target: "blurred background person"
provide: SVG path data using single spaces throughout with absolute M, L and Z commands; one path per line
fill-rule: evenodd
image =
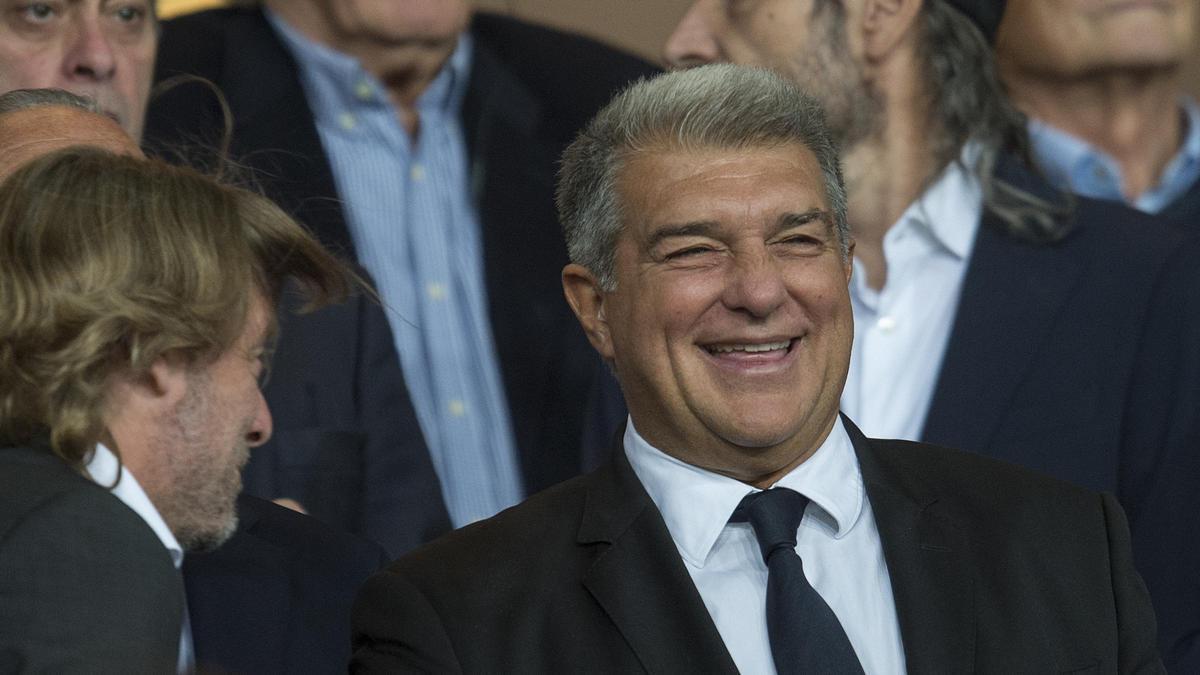
M 614 90 L 653 67 L 589 40 L 494 15 L 472 13 L 462 0 L 272 0 L 185 16 L 163 24 L 157 78 L 195 74 L 217 83 L 233 115 L 232 154 L 255 170 L 267 194 L 307 225 L 331 249 L 352 255 L 374 278 L 386 306 L 412 407 L 395 418 L 413 431 L 399 437 L 432 461 L 439 497 L 411 506 L 461 525 L 493 514 L 527 495 L 580 472 L 588 462 L 581 451 L 585 436 L 604 440 L 621 417 L 588 414 L 589 392 L 603 371 L 563 301 L 558 275 L 567 258 L 552 203 L 555 162 L 572 135 Z M 184 86 L 154 100 L 149 115 L 150 145 L 170 148 L 188 140 L 211 144 L 223 136 L 223 112 L 215 96 L 200 87 Z M 321 481 L 329 466 L 282 446 L 276 465 L 253 459 L 247 473 L 248 490 L 271 497 L 287 496 L 280 487 L 287 480 Z M 387 475 L 365 468 L 363 509 L 371 512 L 397 488 Z
M 1116 493 L 1130 517 L 1137 562 L 1155 600 L 1163 654 L 1181 653 L 1180 645 L 1200 645 L 1200 610 L 1176 602 L 1200 589 L 1200 545 L 1195 539 L 1156 536 L 1164 530 L 1181 532 L 1200 507 L 1200 494 L 1188 504 L 1165 505 L 1157 494 L 1183 494 L 1167 456 L 1175 447 L 1145 441 L 1183 420 L 1162 416 L 1155 400 L 1134 398 L 1136 376 L 1161 382 L 1161 389 L 1192 391 L 1145 322 L 1150 308 L 1179 289 L 1160 288 L 1156 282 L 1181 233 L 1157 219 L 1122 206 L 1070 195 L 1041 179 L 1029 159 L 1025 120 L 1008 99 L 996 73 L 991 45 L 1006 5 L 992 0 L 767 0 L 729 5 L 713 0 L 697 0 L 665 44 L 667 61 L 677 67 L 722 60 L 774 68 L 822 100 L 842 150 L 849 196 L 849 221 L 856 243 L 851 295 L 855 318 L 855 341 L 841 407 L 869 436 L 911 439 L 982 453 L 1089 487 Z M 1174 282 L 1198 285 L 1200 275 Z M 1181 673 L 1197 668 L 1177 661 Z
M 1010 0 L 995 44 L 999 71 L 1016 105 L 1030 117 L 1029 128 L 1035 158 L 1044 174 L 1059 187 L 1094 198 L 1119 201 L 1200 233 L 1200 106 L 1184 92 L 1184 68 L 1196 45 L 1196 0 L 1163 0 L 1155 2 L 1086 2 L 1078 0 Z

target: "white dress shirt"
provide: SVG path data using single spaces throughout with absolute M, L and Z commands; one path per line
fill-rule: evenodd
M 728 523 L 742 498 L 758 489 L 734 479 L 700 469 L 669 456 L 648 444 L 628 421 L 623 447 L 635 472 L 657 506 L 704 603 L 739 671 L 745 674 L 775 673 L 766 625 L 766 589 L 768 572 L 750 523 Z M 905 673 L 905 659 L 892 590 L 876 524 L 850 439 L 839 418 L 828 438 L 813 456 L 777 482 L 775 486 L 791 488 L 812 500 L 798 529 L 796 552 L 803 559 L 805 576 L 838 617 L 866 673 Z
M 849 374 L 841 399 L 841 409 L 870 437 L 919 440 L 934 392 L 944 354 L 956 314 L 962 284 L 978 230 L 982 209 L 982 191 L 976 176 L 956 163 L 951 163 L 918 200 L 911 204 L 884 236 L 883 251 L 887 269 L 886 281 L 881 291 L 869 287 L 861 261 L 854 259 L 854 274 L 850 285 L 855 331 Z M 964 149 L 962 162 L 971 167 L 979 150 L 970 143 Z
M 98 444 L 84 468 L 92 480 L 109 491 L 139 516 L 154 532 L 168 552 L 177 570 L 181 568 L 184 554 L 179 543 L 131 471 L 119 463 L 115 455 L 102 444 Z M 195 669 L 194 654 L 189 617 L 185 596 L 178 666 L 178 673 L 190 673 Z

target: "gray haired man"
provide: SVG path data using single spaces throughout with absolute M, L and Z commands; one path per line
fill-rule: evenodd
M 767 71 L 725 65 L 663 75 L 628 88 L 599 113 L 564 154 L 557 199 L 573 262 L 562 272 L 566 296 L 595 349 L 610 363 L 629 404 L 629 421 L 609 464 L 406 556 L 367 583 L 355 604 L 355 664 L 364 672 L 643 672 L 658 673 L 1063 671 L 1099 664 L 1104 671 L 1162 670 L 1154 649 L 1153 614 L 1144 588 L 1132 568 L 1128 529 L 1115 500 L 988 459 L 914 443 L 867 439 L 839 410 L 854 331 L 849 291 L 852 252 L 837 154 L 815 101 Z

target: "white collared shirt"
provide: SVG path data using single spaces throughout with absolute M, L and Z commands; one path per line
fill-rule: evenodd
M 978 179 L 963 166 L 972 166 L 979 149 L 970 143 L 963 150 L 962 166 L 952 162 L 918 200 L 911 204 L 884 236 L 883 249 L 888 275 L 881 291 L 868 286 L 864 266 L 856 259 L 850 289 L 854 317 L 855 333 L 848 378 L 841 399 L 841 409 L 870 437 L 919 440 L 929 410 L 956 313 L 962 285 L 979 226 L 982 210 L 982 192 Z
M 689 465 L 654 448 L 640 436 L 629 419 L 624 438 L 624 449 L 633 469 L 661 513 L 686 567 L 737 668 L 743 673 L 775 673 L 766 625 L 766 589 L 768 572 L 750 524 L 727 522 L 743 497 L 758 490 L 742 482 Z M 792 489 L 811 499 L 798 531 L 796 551 L 803 561 L 805 576 L 838 617 L 866 673 L 905 673 L 905 661 L 894 598 L 877 528 L 850 439 L 840 419 L 820 448 L 807 460 L 774 485 Z
M 97 445 L 85 467 L 87 473 L 95 483 L 107 489 L 141 518 L 154 532 L 168 552 L 177 570 L 181 568 L 184 553 L 176 538 L 131 471 L 119 463 L 115 455 L 101 443 Z M 195 669 L 193 644 L 185 596 L 178 666 L 179 673 L 190 673 Z

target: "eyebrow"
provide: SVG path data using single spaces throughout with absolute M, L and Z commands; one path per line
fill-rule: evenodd
M 666 225 L 655 230 L 648 239 L 648 248 L 654 248 L 663 241 L 675 237 L 703 236 L 714 237 L 720 231 L 721 227 L 716 221 L 693 221 L 680 224 Z M 815 221 L 821 221 L 833 232 L 833 220 L 828 210 L 816 208 L 797 213 L 793 212 L 784 213 L 777 219 L 776 224 L 769 236 L 774 236 L 786 230 L 806 225 Z

